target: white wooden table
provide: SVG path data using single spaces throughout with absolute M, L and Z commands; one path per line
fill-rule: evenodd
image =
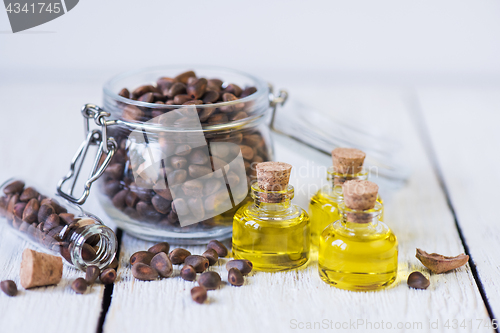
M 177 269 L 172 278 L 149 282 L 136 281 L 131 275 L 128 259 L 135 251 L 147 249 L 152 243 L 136 239 L 121 232 L 118 277 L 114 286 L 95 285 L 84 295 L 76 295 L 70 288 L 71 281 L 83 273 L 65 266 L 62 282 L 57 286 L 23 291 L 14 299 L 0 293 L 0 332 L 244 332 L 269 331 L 273 332 L 339 330 L 337 331 L 492 332 L 491 321 L 500 315 L 500 259 L 497 246 L 500 242 L 500 228 L 497 215 L 499 176 L 496 169 L 500 161 L 500 87 L 424 87 L 413 89 L 329 86 L 310 87 L 290 84 L 289 89 L 292 95 L 336 116 L 367 126 L 373 133 L 384 133 L 403 143 L 412 173 L 408 183 L 396 191 L 380 183 L 386 202 L 386 223 L 393 228 L 399 240 L 399 272 L 396 284 L 380 292 L 356 293 L 336 289 L 320 281 L 314 259 L 303 269 L 281 273 L 253 272 L 240 289 L 224 283 L 219 290 L 209 292 L 208 304 L 198 305 L 190 299 L 190 289 L 196 284 L 179 279 Z M 18 175 L 37 179 L 38 184 L 54 190 L 57 181 L 66 171 L 70 160 L 82 137 L 79 107 L 86 102 L 99 102 L 102 77 L 82 82 L 73 77 L 55 77 L 36 80 L 0 81 L 0 178 Z M 304 207 L 325 175 L 316 173 L 318 167 L 330 164 L 330 158 L 275 136 L 276 159 L 291 163 L 296 171 L 305 165 L 312 172 L 307 175 L 292 174 L 291 184 L 300 189 L 305 184 L 312 184 L 307 191 L 298 191 L 295 202 Z M 31 245 L 20 240 L 0 226 L 0 280 L 12 279 L 18 283 L 21 251 Z M 432 275 L 415 257 L 416 247 L 448 255 L 456 255 L 465 251 L 471 256 L 470 264 L 446 274 Z M 415 269 L 430 277 L 431 284 L 427 291 L 408 289 L 406 277 Z M 101 216 L 106 223 L 113 226 L 92 195 L 85 208 Z M 224 258 L 212 269 L 221 273 L 224 282 L 227 278 Z M 188 247 L 194 253 L 202 253 L 204 247 Z

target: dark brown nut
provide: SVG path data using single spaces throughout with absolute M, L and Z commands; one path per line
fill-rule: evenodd
M 173 272 L 173 269 L 172 264 L 168 256 L 165 252 L 160 252 L 155 255 L 151 261 L 150 266 L 154 268 L 158 272 L 160 276 L 166 278 L 171 276 Z
M 125 202 L 128 207 L 134 208 L 139 201 L 140 200 L 138 196 L 135 192 L 131 191 L 129 191 L 125 199 Z
M 430 254 L 422 250 L 417 248 L 416 256 L 422 263 L 426 267 L 436 274 L 444 273 L 464 265 L 468 262 L 470 256 L 463 254 L 453 257 L 449 257 L 445 256 L 435 253 Z
M 184 263 L 186 257 L 190 256 L 191 254 L 188 250 L 181 248 L 176 248 L 170 252 L 169 257 L 173 265 L 174 264 L 180 264 Z
M 242 98 L 246 97 L 258 91 L 257 90 L 255 87 L 246 87 L 242 92 L 239 97 Z
M 40 194 L 33 188 L 32 187 L 28 187 L 27 189 L 26 187 L 20 196 L 19 200 L 25 202 L 27 202 L 34 198 L 36 198 L 37 199 Z
M 173 100 L 174 105 L 181 105 L 191 100 L 191 97 L 189 95 L 185 94 L 178 94 L 180 95 L 176 95 Z
M 73 281 L 72 285 L 71 285 L 73 290 L 78 294 L 84 294 L 86 291 L 88 286 L 86 281 L 85 279 L 80 277 Z
M 38 222 L 43 222 L 51 215 L 55 213 L 55 209 L 49 204 L 45 203 L 40 206 L 37 217 L 38 217 Z
M 17 194 L 12 195 L 9 200 L 7 206 L 7 210 L 6 214 L 8 218 L 8 219 L 12 219 L 13 217 L 14 206 L 19 202 L 19 194 L 15 193 Z M 24 215 L 24 210 L 23 213 Z
M 126 98 L 130 98 L 130 93 L 128 89 L 127 88 L 123 88 L 118 94 L 118 95 L 123 97 Z
M 167 254 L 168 256 L 169 252 L 170 246 L 168 242 L 162 242 L 154 245 L 148 249 L 148 252 L 150 252 L 156 255 L 157 254 L 161 252 L 163 252 Z
M 49 198 L 44 198 L 40 203 L 40 205 L 42 205 L 46 204 L 51 205 L 54 209 L 56 214 L 67 213 L 67 209 L 59 205 L 59 204 L 55 199 Z
M 137 263 L 142 263 L 148 265 L 149 265 L 151 261 L 154 256 L 154 254 L 148 251 L 139 251 L 135 253 L 130 257 L 130 264 L 133 265 Z
M 212 169 L 211 168 L 204 165 L 191 164 L 188 168 L 189 175 L 193 178 L 199 178 L 208 175 L 212 173 Z
M 196 286 L 191 289 L 191 296 L 193 300 L 194 301 L 200 304 L 204 303 L 206 301 L 207 297 L 207 293 L 206 289 L 200 286 Z
M 189 208 L 186 202 L 183 198 L 178 198 L 173 201 L 172 202 L 172 210 L 177 214 L 181 216 L 188 215 L 189 213 Z
M 148 281 L 156 280 L 158 277 L 158 272 L 152 267 L 148 265 L 141 263 L 137 263 L 132 266 L 132 275 L 139 280 Z
M 207 154 L 202 150 L 195 150 L 188 156 L 189 163 L 198 165 L 202 165 L 206 164 L 209 160 L 209 158 Z
M 234 267 L 238 269 L 243 275 L 246 275 L 251 272 L 253 268 L 253 264 L 248 260 L 242 259 L 238 259 L 236 260 L 232 260 L 228 261 L 226 265 L 226 269 L 229 270 Z
M 167 214 L 170 212 L 171 208 L 171 201 L 169 201 L 165 199 L 159 195 L 155 195 L 152 200 L 152 204 L 155 209 L 159 212 L 163 214 Z M 168 254 L 168 249 L 167 252 Z
M 56 214 L 52 214 L 44 221 L 43 231 L 46 232 L 60 225 L 60 219 L 58 215 Z
M 430 281 L 420 272 L 416 271 L 411 273 L 408 277 L 407 282 L 408 286 L 409 286 L 416 289 L 425 289 L 430 285 Z
M 193 179 L 185 182 L 181 185 L 183 191 L 186 196 L 199 198 L 203 196 L 203 182 L 197 179 Z
M 180 144 L 182 145 L 177 145 L 175 148 L 175 155 L 180 156 L 186 156 L 190 154 L 192 149 L 191 146 L 190 146 L 186 144 Z
M 102 284 L 111 284 L 115 282 L 116 278 L 116 270 L 113 268 L 106 268 L 106 269 L 102 271 L 101 275 L 99 275 L 99 280 L 101 280 Z
M 216 251 L 219 257 L 226 257 L 228 254 L 228 250 L 224 244 L 217 240 L 212 240 L 208 243 L 207 247 L 208 249 L 212 249 Z
M 84 243 L 82 247 L 82 257 L 85 262 L 91 262 L 96 259 L 97 255 L 97 254 L 94 248 L 90 245 L 86 243 Z M 55 228 L 52 230 L 56 230 Z
M 184 265 L 181 270 L 180 273 L 181 278 L 182 278 L 187 281 L 192 281 L 196 280 L 196 272 L 193 266 L 189 265 Z
M 195 75 L 194 71 L 187 71 L 185 72 L 180 74 L 175 77 L 175 81 L 181 82 L 185 84 L 187 84 L 188 81 L 190 77 L 192 77 L 196 78 L 196 73 Z
M 239 97 L 241 94 L 242 93 L 242 89 L 238 86 L 235 84 L 230 84 L 223 90 L 227 93 L 230 93 L 237 97 Z
M 242 273 L 241 272 L 241 271 L 234 267 L 232 267 L 228 272 L 228 281 L 231 285 L 236 286 L 242 286 L 244 283 L 244 278 Z
M 216 102 L 219 98 L 219 92 L 214 90 L 209 90 L 205 92 L 205 93 L 202 97 L 202 101 L 205 103 L 212 103 Z
M 210 266 L 214 265 L 218 260 L 218 256 L 217 252 L 213 249 L 208 249 L 201 255 L 208 259 L 209 263 Z
M 75 218 L 74 214 L 68 213 L 60 213 L 59 215 L 61 222 L 62 222 L 68 225 L 74 222 Z M 40 217 L 40 212 L 41 208 L 39 211 L 39 219 Z M 41 209 L 43 206 L 42 204 L 42 206 Z M 39 222 L 41 222 L 40 220 Z
M 127 105 L 123 110 L 122 114 L 122 118 L 126 120 L 132 121 L 136 121 L 140 120 L 144 116 L 144 112 L 142 110 L 135 106 L 131 105 Z
M 40 206 L 39 201 L 36 199 L 31 199 L 26 206 L 24 210 L 22 220 L 28 223 L 32 223 L 37 221 L 37 217 Z
M 185 84 L 180 82 L 176 82 L 170 87 L 168 91 L 164 91 L 163 94 L 167 96 L 168 98 L 172 99 L 176 96 L 180 94 L 185 94 L 186 92 L 186 86 Z
M 184 169 L 187 165 L 187 160 L 185 157 L 179 156 L 172 156 L 170 160 L 171 166 L 175 169 Z
M 14 205 L 12 213 L 13 213 L 13 215 L 19 219 L 22 219 L 22 216 L 25 208 L 27 204 L 23 202 L 19 202 Z
M 144 94 L 138 98 L 138 101 L 149 103 L 152 103 L 154 101 L 154 97 L 152 92 L 149 92 Z
M 187 94 L 193 99 L 198 99 L 202 97 L 206 90 L 208 81 L 204 78 L 200 78 L 195 80 L 187 86 Z
M 134 97 L 138 97 L 143 95 L 149 92 L 157 92 L 157 90 L 154 86 L 150 85 L 144 85 L 135 89 L 132 93 L 132 94 Z
M 12 195 L 17 193 L 19 194 L 23 191 L 25 184 L 23 181 L 19 180 L 15 181 L 14 181 L 5 186 L 3 190 L 6 195 Z
M 88 285 L 91 285 L 96 281 L 100 274 L 100 271 L 98 267 L 94 265 L 89 265 L 91 266 L 87 266 L 86 270 L 86 274 L 85 279 Z
M 201 274 L 198 280 L 199 285 L 203 287 L 208 290 L 213 290 L 217 289 L 220 285 L 221 283 L 221 279 L 220 275 L 216 272 L 211 271 L 209 272 L 205 272 Z
M 5 280 L 1 282 L 0 283 L 0 289 L 7 295 L 11 297 L 16 296 L 18 292 L 17 286 L 15 282 L 11 280 Z
M 208 259 L 202 256 L 198 255 L 191 255 L 187 257 L 186 257 L 184 261 L 185 264 L 193 266 L 193 267 L 197 273 L 201 273 L 205 271 L 209 266 L 209 262 Z

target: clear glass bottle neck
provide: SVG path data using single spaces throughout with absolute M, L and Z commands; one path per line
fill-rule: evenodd
M 327 169 L 327 179 L 332 189 L 338 192 L 342 193 L 342 187 L 343 183 L 349 180 L 368 180 L 368 172 L 364 170 L 356 174 L 345 174 L 339 173 L 334 170 L 333 165 Z
M 382 205 L 377 201 L 373 209 L 365 210 L 356 210 L 346 207 L 345 203 L 342 203 L 338 206 L 341 213 L 341 220 L 344 226 L 350 226 L 354 228 L 364 228 L 375 227 L 378 225 L 380 216 L 382 212 Z
M 253 182 L 251 189 L 251 195 L 254 200 L 255 204 L 259 209 L 269 211 L 280 211 L 285 210 L 291 207 L 291 201 L 294 196 L 294 189 L 292 185 L 288 185 L 286 189 L 281 191 L 270 191 L 264 190 L 259 187 L 257 182 Z

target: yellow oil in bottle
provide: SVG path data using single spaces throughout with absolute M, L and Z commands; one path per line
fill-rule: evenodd
M 291 269 L 299 267 L 307 263 L 309 257 L 310 241 L 310 235 L 309 218 L 306 212 L 298 206 L 291 204 L 290 200 L 293 196 L 293 187 L 289 185 L 287 190 L 282 191 L 282 201 L 273 203 L 261 202 L 258 197 L 265 192 L 255 183 L 252 187 L 252 195 L 256 201 L 247 203 L 236 212 L 233 222 L 233 233 L 232 246 L 233 256 L 238 259 L 246 259 L 252 261 L 254 269 L 265 271 L 278 271 Z
M 378 217 L 381 210 L 381 204 L 377 203 L 373 210 L 367 211 L 374 216 L 369 223 L 354 223 L 347 220 L 346 215 L 342 213 L 342 218 L 329 225 L 321 234 L 318 252 L 318 267 L 320 276 L 322 280 L 338 288 L 356 291 L 364 291 L 382 289 L 395 281 L 397 275 L 398 259 L 398 243 L 396 237 L 386 224 L 380 221 Z M 341 211 L 345 209 L 344 204 L 340 204 Z
M 328 170 L 328 174 L 327 179 L 329 183 L 322 188 L 311 198 L 308 211 L 311 222 L 311 241 L 313 248 L 317 248 L 319 242 L 319 238 L 323 230 L 330 224 L 339 219 L 340 219 L 339 206 L 343 201 L 342 187 L 340 184 L 348 180 L 360 179 L 365 180 L 369 177 L 366 172 L 351 175 L 335 173 L 331 167 Z M 383 222 L 383 199 L 378 195 L 377 200 L 382 206 L 382 211 L 379 218 Z

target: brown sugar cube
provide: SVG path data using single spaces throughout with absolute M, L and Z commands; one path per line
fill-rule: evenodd
M 364 160 L 366 155 L 363 151 L 353 148 L 337 148 L 332 151 L 331 155 L 332 155 L 333 168 L 335 172 L 343 174 L 356 174 L 362 171 Z
M 263 163 L 258 163 L 256 167 L 258 184 L 261 189 L 269 191 L 281 191 L 286 189 L 288 185 L 291 171 L 292 167 L 291 165 L 283 162 L 261 162 Z
M 62 258 L 39 252 L 29 249 L 25 249 L 22 255 L 22 259 L 20 273 L 20 281 L 22 286 L 26 289 L 37 287 L 57 284 L 61 281 L 63 268 Z
M 374 208 L 378 193 L 379 186 L 372 182 L 365 180 L 351 180 L 345 182 L 343 186 L 343 192 L 345 205 L 349 208 L 355 210 L 366 210 Z

